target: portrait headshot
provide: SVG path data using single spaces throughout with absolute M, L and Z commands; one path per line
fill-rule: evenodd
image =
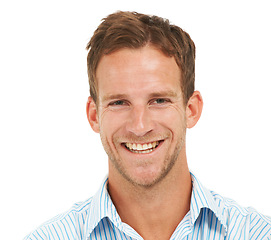
M 141 2 L 135 4 L 123 2 L 93 4 L 87 0 L 74 3 L 58 2 L 39 3 L 30 1 L 25 4 L 18 2 L 16 9 L 10 4 L 6 5 L 5 21 L 9 23 L 4 28 L 1 86 L 2 125 L 1 130 L 1 177 L 3 196 L 1 203 L 4 207 L 2 239 L 49 240 L 135 239 L 139 240 L 198 239 L 271 239 L 270 173 L 271 155 L 269 146 L 271 130 L 269 87 L 271 79 L 270 68 L 271 41 L 270 26 L 271 17 L 266 2 L 250 3 L 230 1 L 224 4 L 213 1 L 186 3 L 177 1 L 167 5 Z M 16 20 L 11 17 L 17 15 Z

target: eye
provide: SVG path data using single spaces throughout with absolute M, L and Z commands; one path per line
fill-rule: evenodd
M 167 98 L 156 98 L 150 101 L 150 106 L 157 107 L 167 107 L 171 102 L 171 100 Z
M 160 99 L 157 99 L 153 102 L 157 104 L 162 104 L 166 102 L 167 102 L 167 100 L 162 98 L 158 98 Z
M 127 109 L 128 106 L 129 108 L 129 102 L 125 100 L 115 100 L 111 102 L 108 105 L 109 108 L 113 110 L 118 110 Z
M 156 98 L 158 99 L 154 99 L 152 103 L 154 104 L 161 105 L 165 104 L 170 103 L 170 100 L 165 98 Z
M 117 106 L 124 105 L 124 101 L 122 100 L 118 100 L 116 101 L 115 101 L 109 104 L 109 105 L 113 106 Z

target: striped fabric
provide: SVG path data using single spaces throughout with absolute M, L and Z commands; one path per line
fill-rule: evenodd
M 178 226 L 170 239 L 183 239 L 187 240 L 198 239 L 210 239 L 214 240 L 223 239 L 256 239 L 260 240 L 267 239 L 271 239 L 271 219 L 260 214 L 251 208 L 242 208 L 232 200 L 224 198 L 217 194 L 204 188 L 192 173 L 193 189 L 190 210 Z M 67 212 L 58 216 L 42 225 L 23 240 L 87 240 L 91 239 L 98 240 L 104 240 L 115 239 L 120 240 L 143 239 L 139 234 L 128 225 L 122 222 L 113 204 L 107 191 L 107 180 L 105 180 L 98 192 L 91 198 L 84 202 L 75 205 Z

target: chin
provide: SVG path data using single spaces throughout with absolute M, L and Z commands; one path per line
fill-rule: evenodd
M 133 174 L 133 177 L 126 176 L 126 180 L 127 180 L 134 185 L 137 186 L 145 188 L 150 188 L 156 185 L 160 182 L 166 177 L 169 172 L 170 168 L 168 171 L 161 171 L 155 172 L 151 171 L 147 172 L 145 171 L 142 173 Z

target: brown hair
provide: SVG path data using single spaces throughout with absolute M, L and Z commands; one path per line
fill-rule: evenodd
M 168 20 L 155 16 L 151 16 L 133 12 L 116 12 L 103 19 L 102 23 L 99 26 L 94 33 L 86 48 L 89 52 L 87 57 L 88 75 L 90 87 L 90 94 L 94 101 L 97 102 L 97 83 L 95 79 L 96 72 L 99 61 L 103 55 L 112 53 L 114 51 L 124 48 L 131 48 L 135 49 L 143 47 L 149 44 L 154 46 L 168 56 L 174 57 L 181 70 L 181 86 L 184 97 L 184 103 L 186 104 L 194 91 L 195 73 L 195 47 L 194 43 L 188 34 L 179 27 L 174 25 L 171 25 Z

